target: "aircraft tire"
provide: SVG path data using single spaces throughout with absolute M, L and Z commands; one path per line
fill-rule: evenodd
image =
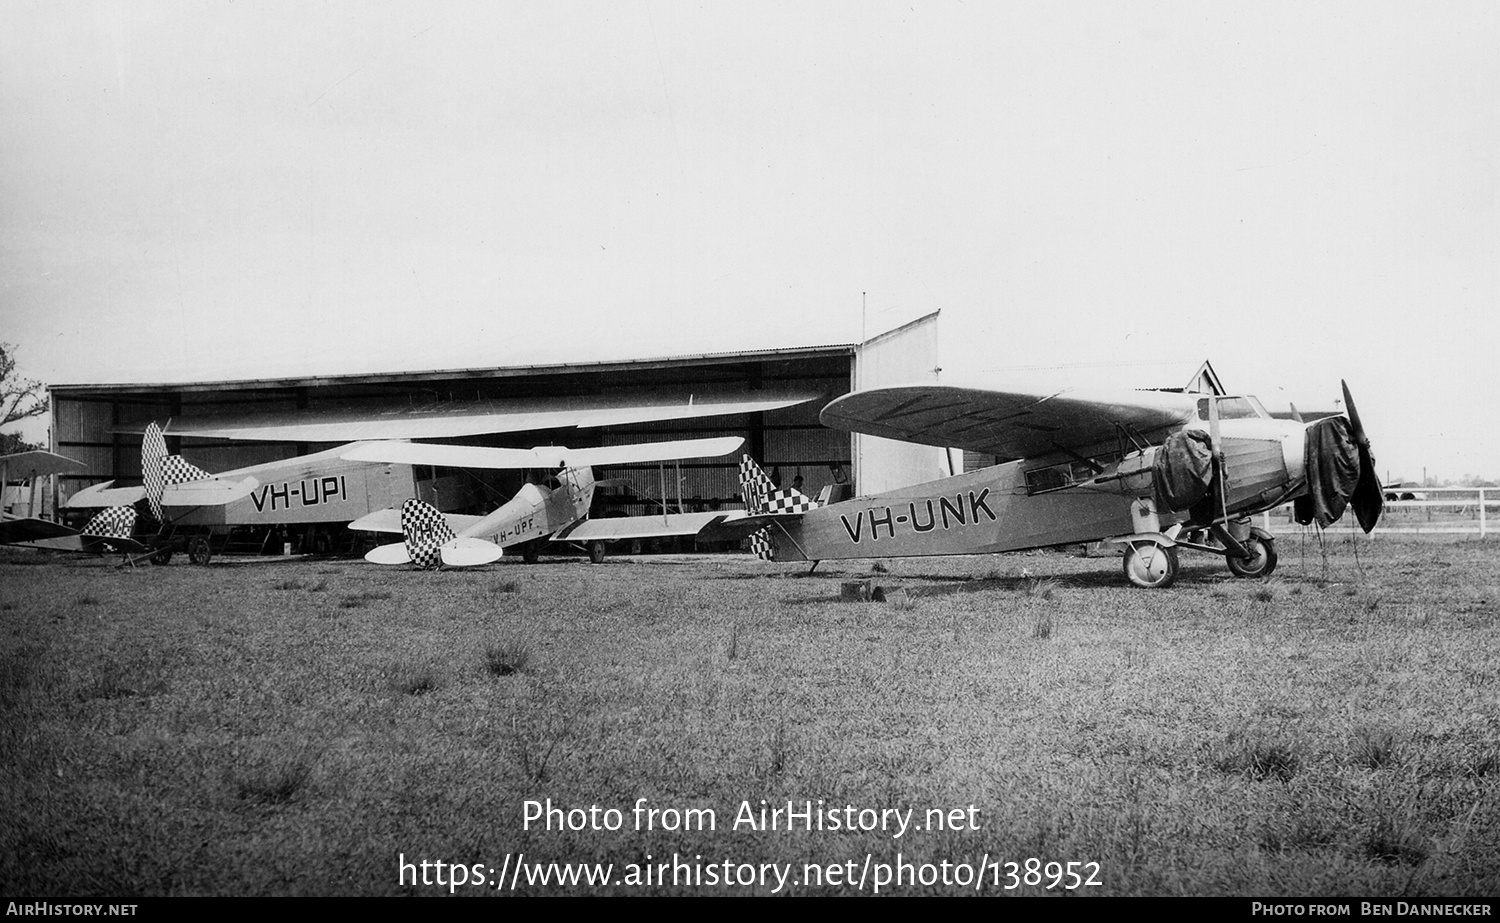
M 1265 539 L 1253 535 L 1243 543 L 1252 553 L 1251 560 L 1244 560 L 1231 556 L 1226 559 L 1230 571 L 1237 577 L 1259 578 L 1268 576 L 1276 569 L 1277 557 L 1273 540 Z
M 598 540 L 589 543 L 588 548 L 589 559 L 592 564 L 599 564 L 603 562 L 605 558 L 606 550 L 604 542 Z
M 1162 589 L 1170 586 L 1175 580 L 1179 571 L 1179 559 L 1176 547 L 1165 547 L 1148 542 L 1126 544 L 1123 561 L 1123 570 L 1128 581 L 1134 586 L 1150 589 Z
M 149 560 L 154 565 L 167 565 L 170 561 L 173 555 L 173 550 L 170 548 L 163 548 L 152 554 Z
M 527 547 L 522 553 L 523 561 L 527 564 L 536 564 L 539 559 L 539 549 L 535 547 Z
M 198 565 L 207 565 L 211 559 L 212 555 L 211 546 L 207 537 L 199 535 L 193 538 L 188 544 L 188 553 L 191 563 Z

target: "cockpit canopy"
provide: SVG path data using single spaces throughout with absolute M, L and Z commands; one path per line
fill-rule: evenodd
M 1219 419 L 1271 419 L 1270 415 L 1254 396 L 1221 396 L 1211 399 L 1217 401 Z M 1207 422 L 1210 418 L 1209 397 L 1202 397 L 1197 402 L 1197 416 L 1199 420 Z

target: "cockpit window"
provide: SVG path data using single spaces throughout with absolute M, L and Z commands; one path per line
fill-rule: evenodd
M 1243 419 L 1270 418 L 1257 399 L 1251 396 L 1226 396 L 1217 398 L 1219 419 Z M 1210 397 L 1197 400 L 1197 415 L 1200 420 L 1206 421 L 1210 420 L 1209 405 Z

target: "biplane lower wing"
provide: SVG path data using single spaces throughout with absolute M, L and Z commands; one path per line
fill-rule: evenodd
M 14 517 L 7 515 L 0 522 L 0 544 L 8 545 L 33 543 L 42 540 L 75 537 L 80 534 L 77 530 L 53 521 L 29 517 Z
M 552 541 L 583 543 L 595 541 L 618 541 L 622 540 L 693 536 L 717 541 L 716 528 L 727 519 L 744 516 L 739 511 L 686 513 L 648 516 L 626 516 L 583 520 L 559 531 L 552 537 Z

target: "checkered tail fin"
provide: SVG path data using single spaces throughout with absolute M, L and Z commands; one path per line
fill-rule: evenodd
M 212 474 L 189 463 L 179 455 L 169 455 L 162 429 L 153 421 L 145 430 L 142 445 L 142 474 L 146 497 L 152 513 L 159 522 L 165 522 L 162 506 L 163 497 L 167 486 L 212 478 Z
M 107 539 L 111 538 L 132 539 L 138 516 L 136 509 L 130 506 L 117 506 L 104 509 L 91 518 L 83 528 L 82 533 L 84 537 Z
M 818 507 L 818 503 L 795 489 L 777 487 L 749 455 L 744 455 L 740 464 L 740 485 L 747 512 L 753 515 L 781 513 L 803 513 Z
M 444 545 L 455 540 L 457 536 L 441 512 L 426 502 L 414 498 L 405 500 L 401 509 L 401 523 L 406 549 L 412 563 L 423 568 L 438 568 L 442 562 L 442 549 Z

